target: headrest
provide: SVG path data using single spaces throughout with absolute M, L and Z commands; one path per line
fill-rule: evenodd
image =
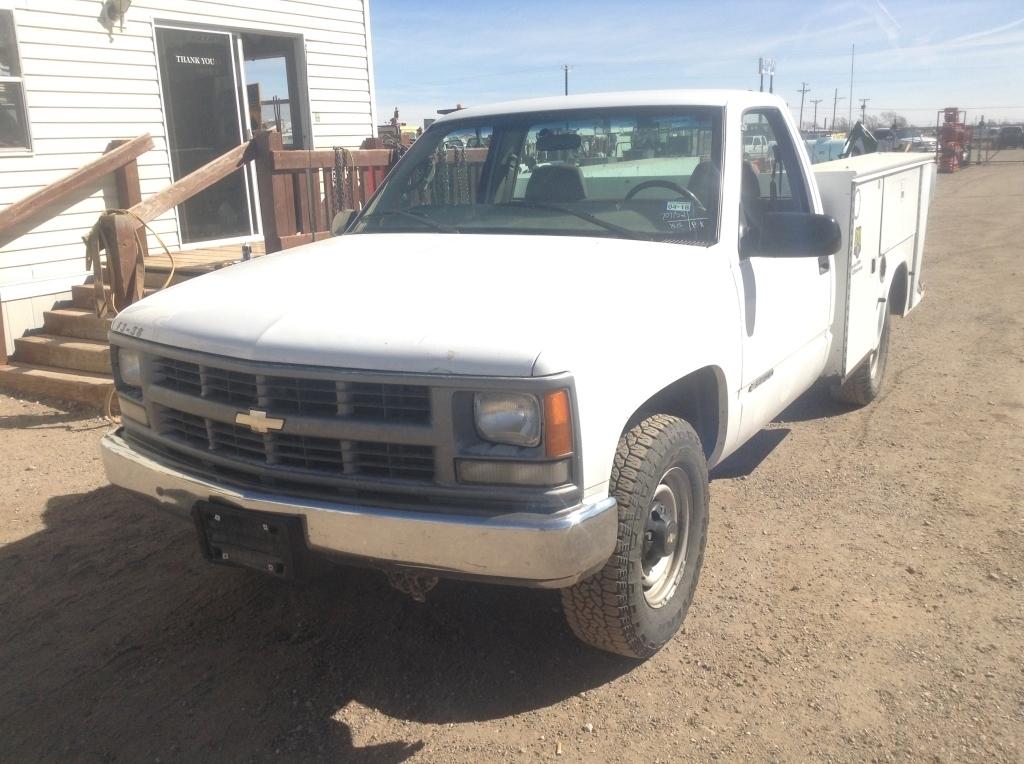
M 525 201 L 550 202 L 556 203 L 578 201 L 587 198 L 582 174 L 579 168 L 573 165 L 542 165 L 534 168 L 525 191 Z

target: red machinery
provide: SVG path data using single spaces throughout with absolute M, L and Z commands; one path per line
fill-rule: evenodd
M 956 107 L 949 107 L 939 112 L 937 120 L 937 138 L 938 168 L 940 172 L 954 172 L 963 166 L 969 164 L 973 131 L 972 127 L 966 124 L 966 112 L 960 110 Z

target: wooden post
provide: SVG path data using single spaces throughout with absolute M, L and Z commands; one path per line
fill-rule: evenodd
M 136 240 L 137 221 L 126 215 L 118 214 L 105 216 L 103 223 L 106 227 L 108 241 L 112 251 L 107 251 L 107 268 L 111 290 L 111 298 L 114 306 L 118 311 L 144 297 L 145 279 L 145 265 Z
M 114 177 L 116 185 L 118 204 L 121 209 L 128 209 L 142 202 L 141 188 L 137 160 L 134 159 L 114 172 Z M 148 256 L 148 244 L 146 235 L 143 231 L 140 237 L 143 258 Z M 128 142 L 124 140 L 114 140 L 109 143 L 106 150 L 108 152 Z
M 279 131 L 259 131 L 254 137 L 256 148 L 255 162 L 263 232 L 266 254 L 283 250 L 282 237 L 297 234 L 294 200 L 290 183 L 291 177 L 274 171 L 274 154 L 283 150 L 283 141 Z

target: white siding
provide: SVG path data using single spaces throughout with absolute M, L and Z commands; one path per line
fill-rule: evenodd
M 367 0 L 134 0 L 123 26 L 108 34 L 97 20 L 102 3 L 97 0 L 0 0 L 0 7 L 14 8 L 33 142 L 32 155 L 0 155 L 0 209 L 96 158 L 111 140 L 151 133 L 156 147 L 139 159 L 143 197 L 171 183 L 154 37 L 154 24 L 270 32 L 301 37 L 305 44 L 306 70 L 299 60 L 299 88 L 307 88 L 309 111 L 306 115 L 316 147 L 355 146 L 372 133 L 375 122 Z M 84 247 L 80 240 L 104 208 L 115 203 L 110 182 L 87 198 L 79 201 L 26 235 L 0 248 L 0 302 L 4 301 L 4 292 L 24 294 L 26 283 L 38 281 L 42 290 L 63 276 L 71 279 L 84 275 Z M 178 244 L 177 220 L 171 212 L 153 224 L 170 246 Z M 4 311 L 16 326 L 7 325 L 8 342 L 27 328 L 22 319 L 29 311 Z

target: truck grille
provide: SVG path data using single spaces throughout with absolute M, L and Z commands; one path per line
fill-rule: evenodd
M 251 408 L 307 416 L 337 416 L 367 421 L 425 423 L 431 420 L 430 388 L 420 385 L 388 384 L 338 381 L 327 379 L 241 372 L 170 358 L 157 358 L 153 365 L 154 383 L 168 389 L 209 400 L 230 404 L 241 409 Z
M 158 406 L 159 435 L 187 446 L 205 449 L 215 455 L 257 467 L 281 467 L 332 478 L 346 477 L 381 478 L 407 481 L 432 482 L 434 478 L 434 448 L 426 446 L 337 439 L 272 432 L 261 434 L 254 433 L 249 428 L 226 422 L 206 419 L 165 406 Z
M 375 483 L 409 491 L 438 481 L 434 443 L 440 436 L 433 425 L 432 389 L 427 385 L 377 380 L 369 382 L 367 374 L 339 372 L 326 377 L 322 370 L 312 370 L 308 376 L 287 367 L 228 361 L 196 354 L 194 358 L 151 356 L 146 360 L 148 385 L 145 395 L 152 405 L 152 429 L 143 434 L 150 445 L 221 478 L 256 487 L 295 490 L 304 485 L 306 494 L 335 497 L 349 489 L 370 490 Z M 235 421 L 237 414 L 251 411 L 265 412 L 268 417 L 285 420 L 281 429 L 260 433 Z

